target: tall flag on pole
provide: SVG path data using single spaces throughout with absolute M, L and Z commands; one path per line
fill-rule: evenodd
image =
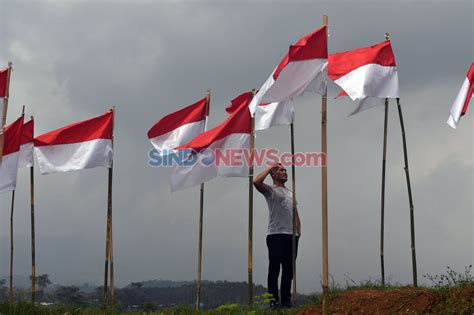
M 383 105 L 385 98 L 399 98 L 399 87 L 398 74 L 390 39 L 376 45 L 372 46 L 329 55 L 328 76 L 338 85 L 344 90 L 338 96 L 347 95 L 353 100 L 359 100 L 360 102 L 356 109 L 350 114 L 353 115 L 359 112 L 378 105 Z
M 8 192 L 14 190 L 16 186 L 18 166 L 20 145 L 22 135 L 22 131 L 23 123 L 24 116 L 23 115 L 11 124 L 5 128 L 5 135 L 3 147 L 3 158 L 2 163 L 0 167 L 0 193 Z
M 313 32 L 300 39 L 296 44 L 289 47 L 289 51 L 257 93 L 251 103 L 250 108 L 252 115 L 255 113 L 259 105 L 276 102 L 289 102 L 293 98 L 302 94 L 306 91 L 309 91 L 323 95 L 326 90 L 326 84 L 327 60 L 328 56 L 327 47 L 326 26 L 322 26 Z
M 247 177 L 249 173 L 248 165 L 244 162 L 238 165 L 230 165 L 223 162 L 218 164 L 216 157 L 219 154 L 225 154 L 230 155 L 232 150 L 249 150 L 250 146 L 250 136 L 252 125 L 250 112 L 248 108 L 253 96 L 253 92 L 247 92 L 238 97 L 239 102 L 233 101 L 234 109 L 231 114 L 222 124 L 199 135 L 187 144 L 177 147 L 176 150 L 187 150 L 191 151 L 190 155 L 188 160 L 184 161 L 173 170 L 170 179 L 171 191 L 179 191 L 206 182 L 219 176 L 228 177 Z
M 33 152 L 34 130 L 34 121 L 32 117 L 28 122 L 24 123 L 22 130 L 22 136 L 20 145 L 19 156 L 18 168 L 28 168 L 33 166 Z
M 209 97 L 207 95 L 206 97 L 189 106 L 168 115 L 159 120 L 148 132 L 148 137 L 152 144 L 158 151 L 161 155 L 165 155 L 169 153 L 179 146 L 187 143 L 205 130 L 205 124 L 209 109 L 207 105 L 209 101 Z
M 85 121 L 72 124 L 48 133 L 39 136 L 34 139 L 34 146 L 41 173 L 44 174 L 63 172 L 85 169 L 101 166 L 110 168 L 112 164 L 113 156 L 112 136 L 113 132 L 113 111 L 109 111 L 102 115 Z
M 450 111 L 450 115 L 447 122 L 452 128 L 456 129 L 458 125 L 460 118 L 466 113 L 471 97 L 474 92 L 474 63 L 472 63 L 470 68 L 458 94 Z
M 10 80 L 12 69 L 12 63 L 9 61 L 7 69 L 0 69 L 0 97 L 4 99 L 0 111 L 2 115 L 0 126 L 0 164 L 2 159 L 3 154 L 4 132 L 6 121 L 8 105 Z

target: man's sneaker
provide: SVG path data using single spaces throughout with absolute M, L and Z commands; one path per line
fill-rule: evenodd
M 283 302 L 282 304 L 282 308 L 291 308 L 293 306 L 291 302 L 289 301 L 287 302 Z
M 271 303 L 270 304 L 270 309 L 277 309 L 281 308 L 281 306 L 279 302 L 273 302 Z

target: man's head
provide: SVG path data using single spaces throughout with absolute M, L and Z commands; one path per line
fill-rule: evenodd
M 270 174 L 273 180 L 274 184 L 281 183 L 279 184 L 284 184 L 288 179 L 287 173 L 286 169 L 281 165 L 283 164 L 278 163 L 271 169 Z

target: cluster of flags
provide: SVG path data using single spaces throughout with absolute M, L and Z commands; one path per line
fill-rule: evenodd
M 252 130 L 252 122 L 250 113 L 248 108 L 253 96 L 253 92 L 247 92 L 234 99 L 231 105 L 227 108 L 230 115 L 223 123 L 212 129 L 206 131 L 198 135 L 188 143 L 174 148 L 177 150 L 190 150 L 196 153 L 198 161 L 206 158 L 207 152 L 212 152 L 217 149 L 224 151 L 227 149 L 250 149 L 250 138 Z M 244 177 L 249 175 L 248 165 L 237 166 L 221 165 L 201 163 L 194 163 L 191 165 L 183 164 L 176 167 L 172 172 L 170 181 L 172 192 L 201 184 L 219 176 L 228 177 Z
M 343 89 L 339 96 L 346 95 L 359 103 L 352 115 L 376 105 L 382 105 L 386 98 L 400 98 L 397 68 L 390 40 L 372 46 L 339 53 L 328 54 L 326 37 L 327 27 L 324 26 L 302 38 L 294 45 L 290 46 L 289 51 L 255 95 L 251 92 L 244 93 L 232 101 L 232 106 L 236 107 L 227 120 L 213 130 L 205 131 L 209 112 L 210 97 L 207 96 L 193 104 L 160 119 L 148 132 L 148 138 L 161 155 L 168 154 L 177 150 L 190 149 L 199 152 L 205 149 L 226 148 L 248 148 L 252 116 L 255 120 L 254 130 L 264 130 L 274 126 L 287 125 L 293 122 L 294 116 L 293 98 L 309 91 L 320 94 L 325 94 L 328 77 Z M 113 155 L 112 144 L 113 112 L 110 111 L 101 116 L 73 124 L 34 138 L 34 146 L 40 169 L 42 174 L 71 171 L 99 166 L 110 167 Z M 6 128 L 5 133 L 4 157 L 0 171 L 0 193 L 14 189 L 16 180 L 16 167 L 28 167 L 33 165 L 33 119 L 23 125 L 23 116 Z M 209 169 L 205 172 L 197 167 L 178 167 L 171 176 L 171 187 L 173 191 L 190 187 L 219 176 L 245 176 L 246 170 Z M 451 127 L 456 128 L 460 119 L 466 112 L 474 87 L 474 63 L 468 73 L 450 112 L 448 123 Z M 0 97 L 7 94 L 7 69 L 0 70 Z
M 35 151 L 41 173 L 46 174 L 71 171 L 97 167 L 97 166 L 110 167 L 113 159 L 112 139 L 113 123 L 113 111 L 109 111 L 101 116 L 69 125 L 34 138 L 34 122 L 33 118 L 24 124 L 24 114 L 5 128 L 5 136 L 3 156 L 0 168 L 0 193 L 12 191 L 16 188 L 17 169 L 32 167 L 34 163 L 33 158 L 33 148 Z
M 288 52 L 262 86 L 256 93 L 248 92 L 238 96 L 226 110 L 231 114 L 228 119 L 216 128 L 203 132 L 204 121 L 208 114 L 204 109 L 205 99 L 167 116 L 158 121 L 148 132 L 148 136 L 153 145 L 161 152 L 175 152 L 179 150 L 192 149 L 198 155 L 206 155 L 206 149 L 221 150 L 231 147 L 237 149 L 249 149 L 249 135 L 255 130 L 263 130 L 275 126 L 292 124 L 294 117 L 293 99 L 307 91 L 322 95 L 326 93 L 328 77 L 342 88 L 341 95 L 346 95 L 361 102 L 354 113 L 361 111 L 375 105 L 381 105 L 386 98 L 399 98 L 398 76 L 393 51 L 389 40 L 373 46 L 335 54 L 328 54 L 327 43 L 327 26 L 323 26 L 303 37 L 290 47 Z M 248 176 L 248 166 L 234 167 L 225 166 L 209 167 L 195 164 L 191 166 L 178 165 L 171 175 L 171 190 L 175 191 L 198 185 L 219 176 Z M 252 116 L 255 120 L 252 127 Z
M 307 91 L 323 95 L 326 90 L 328 77 L 342 89 L 338 96 L 348 96 L 358 103 L 352 115 L 375 106 L 383 105 L 386 99 L 395 99 L 400 98 L 398 74 L 394 53 L 389 39 L 376 45 L 328 55 L 326 37 L 327 27 L 324 26 L 302 38 L 294 45 L 290 46 L 289 51 L 255 95 L 248 91 L 232 101 L 232 105 L 242 98 L 251 102 L 247 105 L 250 116 L 245 113 L 247 121 L 240 121 L 243 129 L 250 125 L 252 115 L 255 120 L 254 131 L 263 130 L 276 126 L 292 124 L 294 118 L 293 98 Z M 232 134 L 232 129 L 237 118 L 232 115 L 223 123 L 212 130 L 203 133 L 206 119 L 209 113 L 208 107 L 204 107 L 209 98 L 204 98 L 196 103 L 162 118 L 148 131 L 148 137 L 155 148 L 164 154 L 190 148 L 197 151 L 211 148 L 225 149 L 231 143 L 216 136 L 219 132 Z M 247 176 L 245 165 L 239 172 L 235 169 L 218 171 L 214 169 L 205 171 L 199 167 L 179 167 L 171 175 L 171 189 L 174 191 L 194 186 L 218 176 Z M 451 111 L 448 124 L 455 129 L 460 118 L 466 111 L 474 86 L 474 67 L 472 66 Z M 248 137 L 234 135 L 232 144 L 234 148 L 248 148 Z M 200 145 L 204 138 L 206 145 Z

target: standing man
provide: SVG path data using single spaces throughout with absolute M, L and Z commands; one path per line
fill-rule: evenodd
M 266 240 L 269 256 L 269 264 L 267 285 L 269 293 L 272 294 L 274 300 L 271 304 L 272 309 L 280 306 L 287 307 L 291 307 L 291 285 L 293 277 L 293 259 L 292 255 L 293 245 L 292 239 L 293 229 L 292 191 L 284 186 L 288 178 L 287 171 L 282 165 L 278 163 L 260 173 L 254 180 L 254 185 L 259 192 L 263 194 L 267 202 L 269 210 L 269 220 Z M 297 250 L 299 236 L 301 235 L 300 220 L 296 210 L 296 248 Z M 278 279 L 280 271 L 280 265 L 282 270 L 281 283 L 280 287 L 281 291 L 281 300 L 278 288 Z M 270 174 L 273 181 L 273 185 L 268 185 L 264 183 L 265 178 Z

